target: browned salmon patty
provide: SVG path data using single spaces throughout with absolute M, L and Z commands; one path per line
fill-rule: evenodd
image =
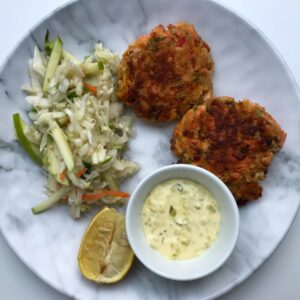
M 230 189 L 239 204 L 243 204 L 249 201 L 257 199 L 262 196 L 262 188 L 259 183 L 260 180 L 264 180 L 269 166 L 275 153 L 283 146 L 286 136 L 286 134 L 272 117 L 265 110 L 261 105 L 253 103 L 248 100 L 238 102 L 229 97 L 221 97 L 208 99 L 204 104 L 188 111 L 174 129 L 173 137 L 171 141 L 171 149 L 179 158 L 181 162 L 193 164 L 204 168 L 212 172 L 224 181 Z
M 213 64 L 209 46 L 200 38 L 193 26 L 187 23 L 179 23 L 175 25 L 170 25 L 166 28 L 160 25 L 155 28 L 147 35 L 142 36 L 135 41 L 125 52 L 120 63 L 118 74 L 118 83 L 117 96 L 127 105 L 132 106 L 137 115 L 145 119 L 156 121 L 165 122 L 171 121 L 181 116 L 189 109 L 196 104 L 200 103 L 212 93 L 212 84 L 211 79 Z

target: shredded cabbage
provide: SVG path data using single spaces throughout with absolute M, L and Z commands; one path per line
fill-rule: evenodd
M 49 84 L 48 93 L 43 92 L 43 83 L 46 68 L 50 58 L 35 47 L 33 59 L 29 60 L 29 73 L 32 85 L 22 88 L 28 95 L 25 100 L 32 106 L 32 111 L 28 114 L 34 125 L 26 127 L 25 134 L 28 139 L 39 147 L 43 157 L 43 166 L 48 171 L 47 188 L 49 196 L 55 194 L 62 186 L 66 186 L 65 202 L 69 204 L 72 217 L 79 218 L 82 212 L 89 210 L 91 203 L 82 201 L 84 193 L 92 193 L 107 189 L 115 190 L 124 179 L 134 174 L 139 168 L 137 164 L 124 158 L 123 153 L 128 141 L 133 135 L 132 119 L 124 113 L 123 104 L 117 100 L 115 91 L 116 87 L 116 74 L 120 58 L 100 43 L 95 46 L 94 53 L 86 57 L 82 63 L 78 63 L 70 54 L 62 55 L 54 75 Z M 111 203 L 120 200 L 120 198 L 108 196 L 93 202 L 92 204 L 102 201 Z M 96 94 L 85 87 L 85 83 L 97 88 Z M 79 178 L 76 174 L 84 170 L 83 174 Z M 53 131 L 57 127 L 63 131 Z M 69 148 L 72 154 L 67 156 Z

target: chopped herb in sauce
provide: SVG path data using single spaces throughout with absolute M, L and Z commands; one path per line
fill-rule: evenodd
M 169 212 L 169 214 L 173 217 L 177 216 L 176 215 L 176 211 L 171 205 Z

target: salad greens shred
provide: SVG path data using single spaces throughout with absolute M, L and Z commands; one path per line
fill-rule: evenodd
M 80 61 L 64 49 L 62 40 L 58 37 L 50 41 L 48 31 L 45 38 L 44 52 L 39 51 L 36 46 L 33 57 L 29 62 L 29 72 L 31 84 L 22 88 L 27 93 L 26 100 L 31 106 L 31 110 L 28 115 L 33 124 L 27 124 L 18 114 L 14 114 L 13 120 L 17 138 L 30 157 L 47 171 L 47 193 L 49 198 L 32 209 L 33 213 L 41 213 L 60 201 L 69 204 L 72 217 L 79 218 L 82 212 L 88 211 L 91 206 L 100 202 L 111 203 L 122 200 L 129 195 L 119 191 L 119 185 L 123 180 L 137 172 L 139 168 L 135 162 L 127 160 L 123 157 L 127 142 L 133 135 L 132 121 L 131 117 L 125 114 L 123 106 L 118 100 L 115 92 L 117 81 L 116 75 L 119 62 L 118 56 L 105 48 L 100 43 L 96 44 L 94 52 Z

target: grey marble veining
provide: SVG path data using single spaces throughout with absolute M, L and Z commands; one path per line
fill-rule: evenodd
M 57 289 L 77 299 L 87 300 L 108 299 L 144 299 L 210 299 L 227 291 L 245 279 L 269 257 L 280 242 L 291 224 L 299 205 L 300 179 L 299 92 L 285 65 L 259 32 L 237 16 L 216 3 L 203 0 L 174 1 L 168 0 L 158 1 L 135 0 L 121 1 L 88 0 L 75 2 L 59 10 L 28 33 L 5 63 L 0 75 L 0 228 L 10 245 L 23 261 L 41 278 Z M 32 55 L 35 43 L 41 48 L 47 28 L 54 37 L 58 33 L 63 39 L 65 48 L 81 58 L 92 50 L 94 43 L 99 40 L 121 55 L 128 45 L 138 36 L 147 32 L 159 23 L 166 24 L 179 21 L 188 21 L 194 24 L 200 34 L 211 47 L 216 66 L 214 77 L 214 91 L 216 95 L 230 95 L 238 99 L 249 98 L 265 106 L 288 134 L 284 148 L 275 158 L 269 170 L 267 180 L 263 183 L 264 193 L 261 199 L 240 209 L 241 228 L 236 249 L 223 267 L 208 277 L 200 280 L 189 282 L 175 282 L 161 278 L 148 270 L 137 261 L 126 278 L 117 285 L 109 286 L 98 286 L 82 278 L 77 266 L 77 253 L 81 238 L 93 212 L 79 221 L 70 219 L 67 207 L 58 206 L 41 215 L 33 216 L 30 208 L 44 198 L 43 192 L 44 174 L 26 155 L 14 138 L 12 114 L 19 111 L 25 119 L 28 108 L 20 87 L 28 81 L 27 62 Z M 130 142 L 128 156 L 139 162 L 142 168 L 138 174 L 124 183 L 124 189 L 131 192 L 139 181 L 156 168 L 177 161 L 168 148 L 174 124 L 161 126 L 147 123 L 135 118 L 136 138 Z

